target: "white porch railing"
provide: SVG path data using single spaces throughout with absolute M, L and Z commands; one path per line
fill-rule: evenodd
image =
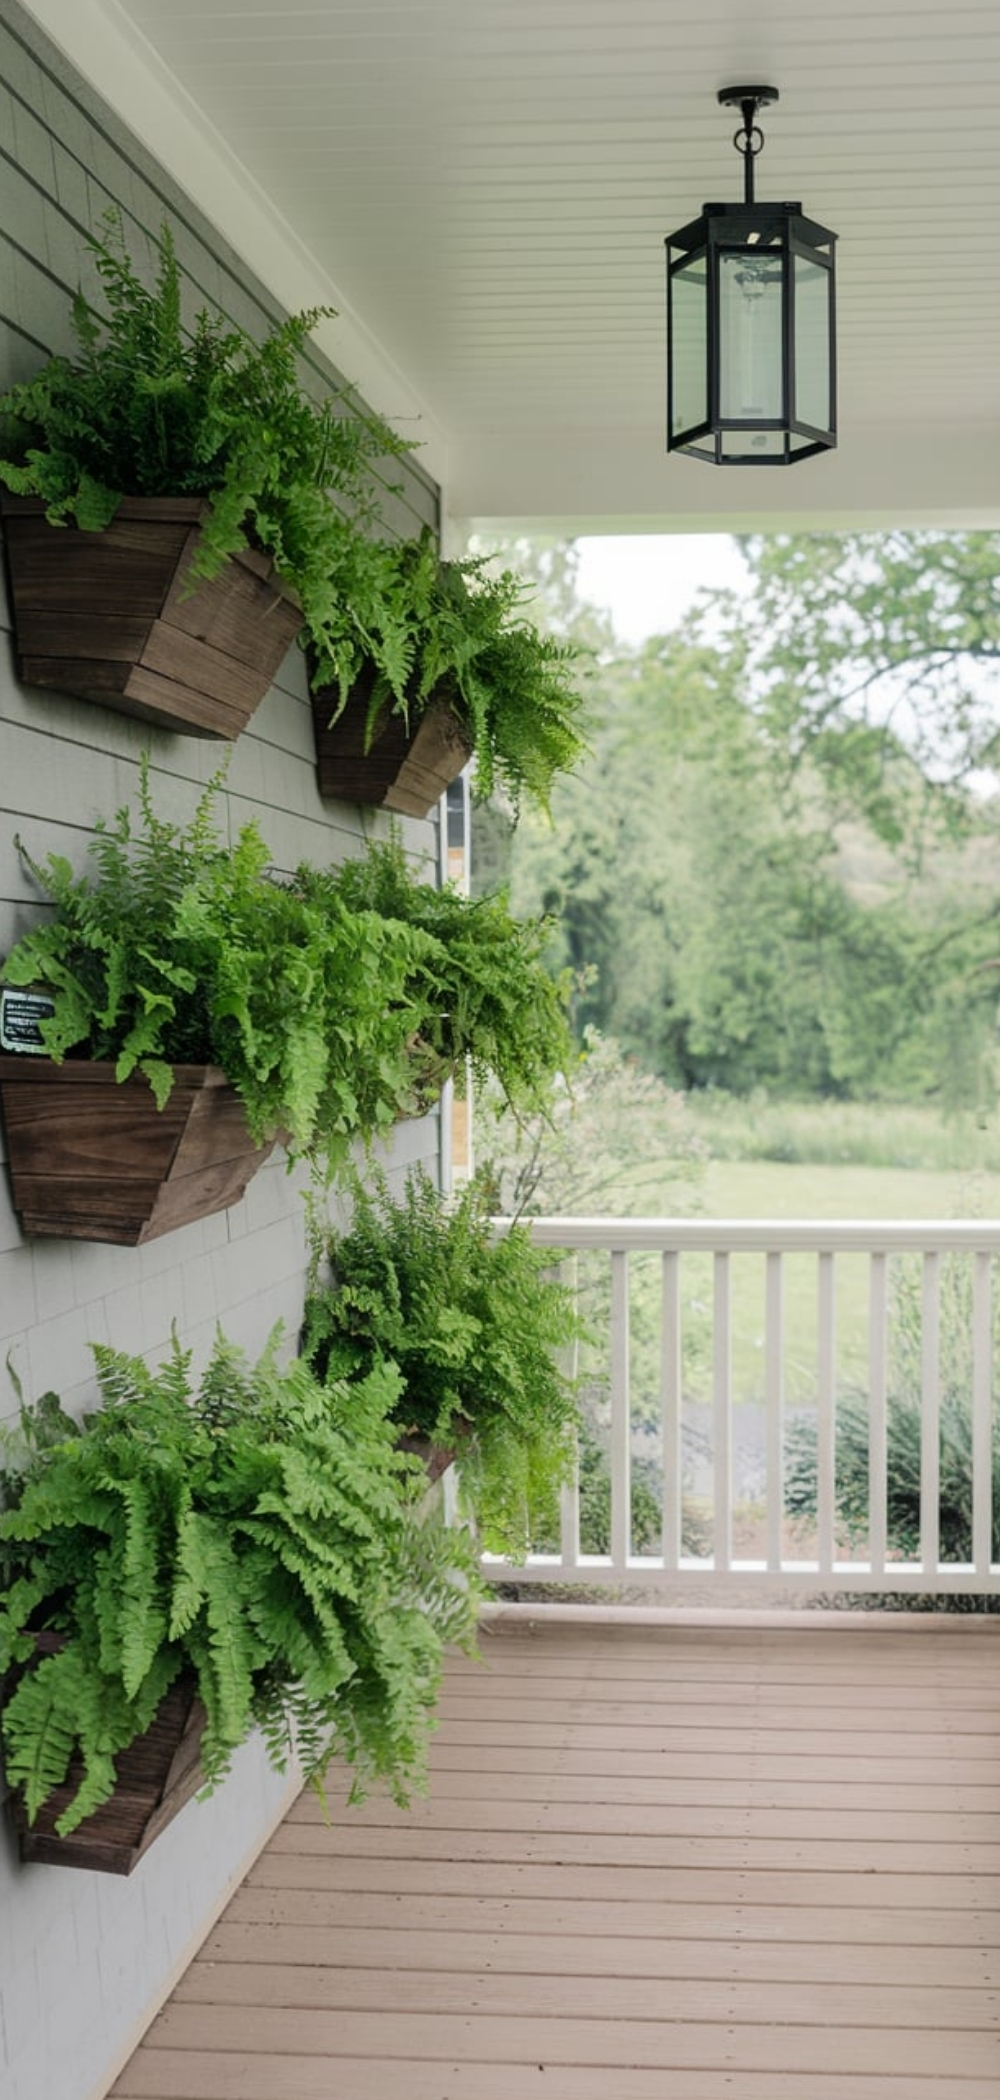
M 530 1555 L 520 1566 L 486 1555 L 483 1570 L 496 1579 L 600 1586 L 662 1584 L 723 1592 L 738 1585 L 790 1591 L 1000 1592 L 1000 1566 L 992 1558 L 994 1398 L 993 1262 L 1000 1253 L 1000 1222 L 731 1222 L 550 1218 L 530 1221 L 536 1244 L 572 1252 L 599 1250 L 609 1266 L 610 1335 L 602 1382 L 609 1404 L 610 1552 L 582 1553 L 577 1489 L 563 1495 L 560 1551 Z M 887 1528 L 887 1474 L 890 1409 L 890 1263 L 901 1256 L 919 1257 L 920 1559 L 894 1558 Z M 846 1545 L 836 1506 L 838 1265 L 846 1255 L 867 1259 L 867 1364 L 852 1384 L 867 1391 L 869 1492 L 867 1537 L 861 1549 Z M 631 1493 L 634 1430 L 630 1338 L 630 1261 L 639 1254 L 660 1256 L 657 1419 L 662 1451 L 662 1539 L 659 1553 L 632 1552 Z M 785 1478 L 787 1421 L 784 1299 L 787 1258 L 804 1254 L 815 1259 L 815 1358 L 806 1405 L 816 1408 L 816 1508 L 805 1546 L 786 1543 Z M 750 1254 L 763 1263 L 761 1479 L 755 1496 L 756 1532 L 750 1557 L 740 1558 L 734 1546 L 734 1516 L 747 1528 L 734 1491 L 734 1423 L 741 1404 L 733 1391 L 733 1257 Z M 961 1347 L 971 1446 L 968 1560 L 942 1560 L 939 1536 L 942 1376 L 952 1376 L 942 1358 L 942 1264 L 947 1256 L 969 1264 Z M 684 1263 L 697 1255 L 711 1257 L 712 1285 L 709 1405 L 701 1411 L 707 1423 L 707 1494 L 701 1496 L 701 1518 L 711 1545 L 707 1554 L 685 1553 L 682 1541 L 684 1501 Z M 948 1318 L 950 1343 L 955 1323 L 953 1291 Z

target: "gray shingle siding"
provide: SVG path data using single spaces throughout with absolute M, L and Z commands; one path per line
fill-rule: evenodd
M 282 1787 L 251 1743 L 230 1780 L 209 1805 L 192 1804 L 126 1883 L 68 1870 L 18 1866 L 7 1832 L 0 1843 L 0 2087 L 6 2100 L 94 2100 L 197 1935 L 205 1929 L 282 1804 Z M 214 230 L 50 46 L 13 0 L 0 0 L 0 387 L 32 373 L 49 350 L 69 348 L 68 297 L 91 266 L 80 242 L 112 201 L 121 206 L 132 242 L 153 236 L 169 216 L 194 308 L 210 302 L 255 332 L 276 316 L 275 303 Z M 207 1352 L 217 1323 L 253 1352 L 279 1317 L 294 1336 L 301 1312 L 305 1255 L 300 1175 L 288 1176 L 281 1158 L 266 1166 L 237 1207 L 137 1250 L 22 1238 L 0 1168 L 0 1353 L 9 1352 L 29 1394 L 54 1385 L 72 1406 L 93 1397 L 87 1342 L 103 1339 L 140 1354 L 161 1351 L 174 1323 L 199 1360 Z M 80 862 L 93 821 L 131 797 L 143 748 L 150 751 L 158 789 L 179 809 L 189 809 L 224 747 L 149 730 L 95 705 L 20 687 L 15 678 L 5 591 L 0 590 L 0 953 L 6 951 L 38 909 L 12 840 L 20 830 L 35 857 L 55 848 Z M 233 751 L 220 815 L 234 827 L 255 815 L 279 865 L 336 860 L 356 849 L 362 832 L 385 834 L 386 820 L 318 799 L 303 659 L 293 649 L 275 686 Z M 393 471 L 402 488 L 386 507 L 391 527 L 403 533 L 439 523 L 437 490 L 414 460 Z M 413 1159 L 437 1169 L 439 1136 L 436 1116 L 403 1128 L 389 1165 L 394 1181 Z M 436 824 L 405 826 L 413 850 L 437 864 Z M 318 389 L 337 377 L 317 353 L 309 361 Z M 15 1400 L 0 1372 L 0 1419 Z

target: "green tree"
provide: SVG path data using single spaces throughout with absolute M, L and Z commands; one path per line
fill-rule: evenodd
M 937 829 L 966 831 L 977 815 L 964 789 L 993 785 L 1000 756 L 1000 534 L 927 532 L 752 536 L 740 543 L 748 569 L 748 593 L 715 593 L 707 603 L 725 650 L 743 660 L 753 707 L 777 771 L 787 786 L 797 775 L 822 784 L 834 814 L 859 813 L 877 835 L 914 858 Z
M 999 542 L 988 535 L 748 541 L 749 595 L 713 594 L 680 633 L 598 662 L 593 757 L 557 790 L 551 829 L 525 824 L 511 845 L 514 908 L 555 912 L 559 928 L 552 964 L 570 964 L 582 986 L 575 1005 L 578 1030 L 594 1024 L 671 1084 L 820 1095 L 963 1094 L 981 1087 L 995 1037 L 1000 908 L 994 847 L 1000 800 L 987 793 L 994 732 L 983 690 L 1000 627 L 990 566 Z

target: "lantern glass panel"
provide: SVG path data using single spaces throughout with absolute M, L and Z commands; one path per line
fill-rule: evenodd
M 738 461 L 751 463 L 783 458 L 786 454 L 786 434 L 783 430 L 769 431 L 738 429 L 725 431 L 721 434 L 719 456 L 721 462 Z
M 719 328 L 720 388 L 719 411 L 722 422 L 755 422 L 784 419 L 783 328 L 784 254 L 767 248 L 755 253 L 741 249 L 720 254 Z
M 831 274 L 829 270 L 806 256 L 797 253 L 794 258 L 795 340 L 795 420 L 825 432 L 831 424 L 830 313 Z
M 705 425 L 708 420 L 707 367 L 707 261 L 703 249 L 677 268 L 671 275 L 671 356 L 672 390 L 671 436 Z

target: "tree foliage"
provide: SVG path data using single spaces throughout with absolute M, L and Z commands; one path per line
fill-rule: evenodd
M 786 780 L 803 771 L 820 778 L 836 812 L 859 814 L 886 843 L 913 856 L 934 828 L 965 828 L 973 813 L 963 791 L 970 781 L 997 768 L 1000 746 L 997 695 L 1000 682 L 1000 537 L 995 533 L 902 532 L 753 537 L 742 542 L 751 586 L 749 597 L 721 605 L 725 653 L 738 652 L 772 761 Z
M 1000 807 L 990 769 L 999 755 L 995 685 L 1000 657 L 1000 540 L 994 535 L 900 534 L 745 541 L 747 592 L 710 594 L 679 632 L 603 662 L 593 760 L 554 794 L 552 829 L 526 821 L 510 847 L 514 908 L 543 908 L 559 922 L 552 959 L 577 975 L 576 1028 L 594 1024 L 671 1085 L 837 1097 L 973 1095 L 990 1082 L 1000 960 L 1000 897 L 995 846 Z

